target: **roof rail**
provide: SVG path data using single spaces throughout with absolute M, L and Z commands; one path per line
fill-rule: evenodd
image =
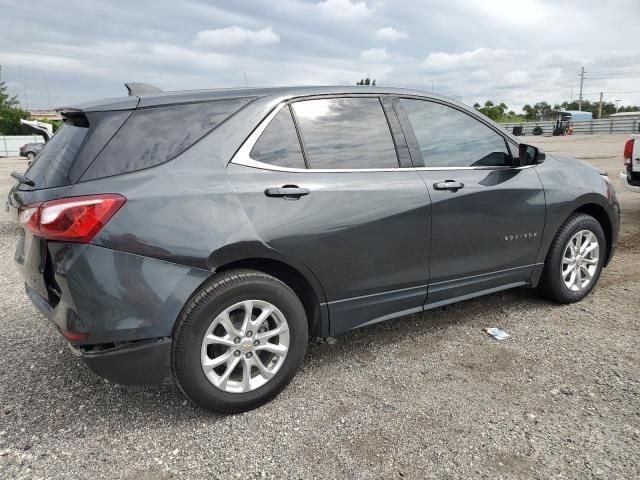
M 162 90 L 152 85 L 144 83 L 128 82 L 130 83 L 124 83 L 128 91 L 128 96 L 137 96 L 145 94 L 161 93 Z

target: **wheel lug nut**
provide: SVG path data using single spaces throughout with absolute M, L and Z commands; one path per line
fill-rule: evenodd
M 234 351 L 234 356 L 240 356 L 241 352 L 239 350 L 235 350 L 237 351 Z
M 246 353 L 246 358 L 250 358 L 252 357 L 252 353 L 251 352 L 247 352 L 249 353 Z
M 251 337 L 253 334 L 253 332 L 251 331 L 247 331 L 246 334 L 247 337 Z
M 234 340 L 235 345 L 236 344 L 239 344 L 241 340 L 240 337 L 236 337 Z
M 260 342 L 257 340 L 256 339 L 253 343 L 254 346 L 258 346 Z

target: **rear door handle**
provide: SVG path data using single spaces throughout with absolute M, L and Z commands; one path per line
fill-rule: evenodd
M 265 195 L 269 197 L 280 197 L 291 198 L 296 199 L 309 194 L 310 190 L 293 185 L 286 185 L 282 187 L 273 187 L 265 189 Z
M 452 180 L 446 180 L 443 182 L 435 183 L 432 187 L 436 190 L 447 190 L 455 192 L 464 187 L 463 183 Z

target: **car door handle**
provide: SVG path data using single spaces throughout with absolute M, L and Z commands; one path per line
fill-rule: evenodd
M 293 185 L 286 185 L 282 187 L 273 187 L 265 189 L 265 195 L 269 197 L 277 197 L 294 198 L 296 199 L 309 194 L 310 190 Z
M 432 187 L 436 190 L 447 190 L 455 192 L 464 187 L 463 183 L 452 180 L 446 180 L 443 182 L 435 183 Z

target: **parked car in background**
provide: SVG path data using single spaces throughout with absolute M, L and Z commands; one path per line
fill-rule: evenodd
M 620 179 L 625 189 L 639 193 L 640 193 L 640 134 L 632 134 L 630 139 L 625 143 L 623 155 L 625 168 L 620 174 Z
M 28 158 L 30 160 L 34 159 L 37 154 L 41 151 L 45 144 L 43 143 L 28 143 L 20 147 L 19 152 L 20 156 Z
M 578 302 L 592 290 L 615 251 L 619 226 L 619 208 L 613 187 L 599 171 L 583 161 L 543 153 L 540 149 L 522 143 L 476 110 L 443 96 L 412 90 L 360 86 L 222 90 L 152 93 L 154 89 L 130 89 L 133 96 L 94 102 L 61 110 L 66 122 L 24 174 L 12 173 L 18 181 L 7 198 L 22 228 L 15 256 L 31 300 L 52 322 L 94 372 L 121 384 L 175 382 L 188 397 L 205 408 L 225 412 L 245 411 L 267 402 L 285 388 L 302 364 L 309 336 L 326 337 L 377 322 L 516 287 L 538 288 L 546 297 L 560 303 Z

